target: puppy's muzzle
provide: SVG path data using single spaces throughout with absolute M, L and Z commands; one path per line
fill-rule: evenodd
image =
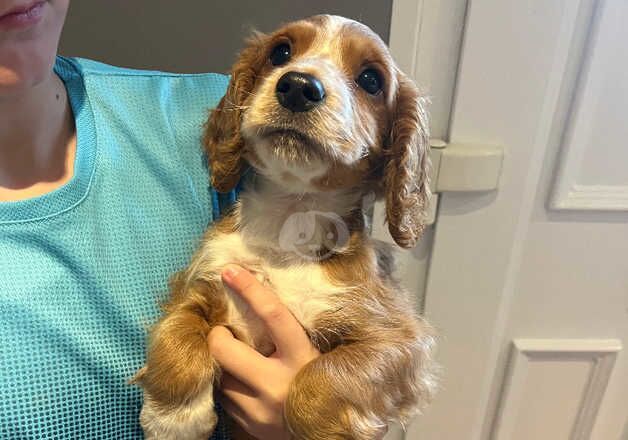
M 308 111 L 322 103 L 325 97 L 325 90 L 322 83 L 315 77 L 307 73 L 297 72 L 292 71 L 284 74 L 278 81 L 276 87 L 276 96 L 279 103 L 285 108 L 293 112 L 304 112 Z

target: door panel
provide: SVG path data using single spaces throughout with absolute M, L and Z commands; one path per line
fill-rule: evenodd
M 628 9 L 622 1 L 596 2 L 582 55 L 576 64 L 579 69 L 579 76 L 572 98 L 561 144 L 561 152 L 558 161 L 559 172 L 553 187 L 552 208 L 569 210 L 628 211 L 628 173 L 625 166 L 628 162 L 628 148 L 622 148 L 628 140 L 628 126 L 623 108 L 628 101 L 628 57 L 626 53 L 628 37 Z
M 508 372 L 502 393 L 500 410 L 493 426 L 493 436 L 496 440 L 527 439 L 563 439 L 584 440 L 589 438 L 616 362 L 617 353 L 622 349 L 618 340 L 582 339 L 515 339 L 513 345 Z

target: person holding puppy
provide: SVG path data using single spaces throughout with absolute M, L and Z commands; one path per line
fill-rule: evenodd
M 57 46 L 70 0 L 0 0 L 0 342 L 0 438 L 140 438 L 138 417 L 141 406 L 141 390 L 126 383 L 143 363 L 146 329 L 159 315 L 158 303 L 166 298 L 168 275 L 185 265 L 208 223 L 217 218 L 227 198 L 211 190 L 199 138 L 208 107 L 215 106 L 226 88 L 227 78 L 221 75 L 178 75 L 116 68 L 95 62 L 57 57 Z M 246 270 L 236 270 L 222 279 L 256 309 L 263 303 L 277 304 L 275 313 L 264 321 L 272 333 L 292 342 L 281 351 L 263 360 L 219 326 L 210 334 L 209 345 L 226 372 L 222 382 L 222 406 L 249 434 L 262 439 L 289 438 L 281 410 L 291 380 L 303 365 L 318 355 L 300 325 L 285 307 Z M 253 390 L 235 377 L 268 377 Z M 229 437 L 223 425 L 213 434 L 216 440 Z

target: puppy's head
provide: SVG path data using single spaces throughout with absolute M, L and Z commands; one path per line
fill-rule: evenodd
M 357 22 L 336 16 L 317 16 L 288 24 L 270 35 L 254 34 L 234 65 L 228 90 L 208 121 L 205 138 L 212 170 L 212 184 L 217 190 L 227 192 L 235 186 L 245 168 L 252 166 L 259 173 L 295 193 L 351 189 L 365 193 L 374 189 L 385 196 L 389 229 L 396 242 L 403 247 L 413 247 L 423 230 L 422 215 L 429 199 L 428 170 L 428 133 L 425 101 L 413 83 L 396 66 L 382 40 L 367 27 Z

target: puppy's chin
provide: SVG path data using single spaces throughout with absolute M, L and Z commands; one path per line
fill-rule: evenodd
M 268 149 L 272 156 L 292 167 L 301 165 L 306 167 L 317 162 L 324 162 L 322 147 L 318 142 L 300 131 L 289 128 L 269 129 L 260 139 L 262 147 Z
M 248 138 L 245 157 L 258 174 L 265 177 L 282 188 L 287 193 L 307 193 L 320 192 L 321 189 L 312 183 L 329 171 L 329 161 L 325 160 L 315 147 L 308 143 L 305 138 L 294 132 L 281 130 L 253 138 Z

